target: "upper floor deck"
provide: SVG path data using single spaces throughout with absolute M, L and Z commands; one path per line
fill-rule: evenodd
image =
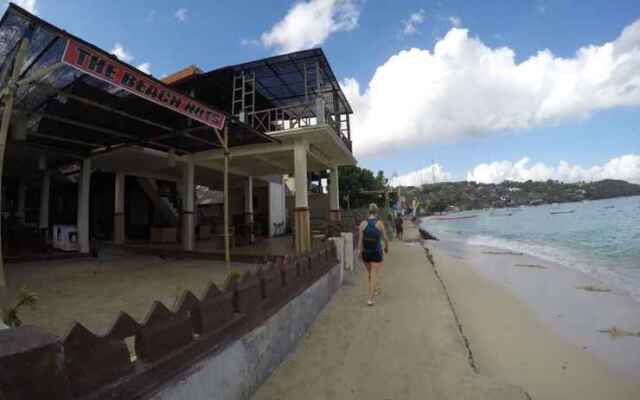
M 224 110 L 261 133 L 272 134 L 277 132 L 324 126 L 328 128 L 328 132 L 337 136 L 351 152 L 350 116 L 353 112 L 322 50 L 318 49 L 310 49 L 203 72 L 194 67 L 189 67 L 163 79 L 176 87 Z

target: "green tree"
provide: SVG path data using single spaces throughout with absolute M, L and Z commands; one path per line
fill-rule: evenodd
M 363 193 L 369 191 L 384 191 L 387 180 L 384 176 L 383 171 L 379 171 L 376 177 L 371 170 L 354 166 L 342 166 L 339 171 L 339 185 L 341 208 L 354 208 L 363 207 L 372 202 L 376 202 L 380 207 L 384 206 L 382 199 L 384 198 L 384 194 Z

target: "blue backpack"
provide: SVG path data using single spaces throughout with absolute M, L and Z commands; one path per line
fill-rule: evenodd
M 367 225 L 363 232 L 363 252 L 368 255 L 372 255 L 381 254 L 381 242 L 382 232 L 378 229 L 376 225 L 378 220 L 372 218 L 367 220 Z

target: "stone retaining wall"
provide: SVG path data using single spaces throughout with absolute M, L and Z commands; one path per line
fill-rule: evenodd
M 34 400 L 45 399 L 123 399 L 146 398 L 160 389 L 163 394 L 168 390 L 166 385 L 180 375 L 182 383 L 194 366 L 203 362 L 218 365 L 217 356 L 225 358 L 252 343 L 261 343 L 270 346 L 261 350 L 254 348 L 254 363 L 248 358 L 237 359 L 238 366 L 251 367 L 251 377 L 234 374 L 242 385 L 236 387 L 229 381 L 208 390 L 242 394 L 247 392 L 237 387 L 253 387 L 266 377 L 311 322 L 339 285 L 336 280 L 337 248 L 328 240 L 306 255 L 281 257 L 254 272 L 231 278 L 222 289 L 211 283 L 201 299 L 186 290 L 173 310 L 158 301 L 153 304 L 143 323 L 139 323 L 125 312 L 121 312 L 106 335 L 96 335 L 77 321 L 63 340 L 49 335 L 35 327 L 25 326 L 14 329 L 0 330 L 0 396 L 3 400 L 26 399 Z M 286 340 L 279 338 L 278 331 L 289 332 Z M 126 341 L 133 342 L 132 350 L 127 346 Z M 295 317 L 299 322 L 287 320 Z

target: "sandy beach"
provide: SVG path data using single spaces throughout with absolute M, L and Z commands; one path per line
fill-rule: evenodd
M 631 309 L 625 298 L 615 293 L 588 292 L 577 288 L 582 278 L 569 275 L 556 265 L 519 254 L 507 254 L 482 248 L 452 251 L 443 243 L 429 241 L 427 245 L 434 257 L 436 267 L 444 281 L 471 347 L 479 373 L 522 387 L 535 399 L 640 399 L 640 382 L 637 377 L 640 360 L 640 338 L 632 337 L 612 338 L 596 329 L 608 328 L 615 322 L 626 324 L 630 330 L 637 326 L 638 309 Z
M 417 399 L 528 399 L 526 393 L 516 386 L 504 384 L 499 380 L 476 373 L 470 365 L 468 352 L 444 290 L 433 269 L 428 263 L 425 252 L 420 244 L 394 241 L 387 257 L 382 284 L 382 292 L 374 307 L 366 307 L 366 285 L 364 269 L 359 265 L 355 273 L 345 273 L 346 282 L 315 322 L 308 334 L 299 342 L 296 349 L 255 394 L 255 399 Z M 417 231 L 413 228 L 407 228 L 404 235 L 417 238 Z

